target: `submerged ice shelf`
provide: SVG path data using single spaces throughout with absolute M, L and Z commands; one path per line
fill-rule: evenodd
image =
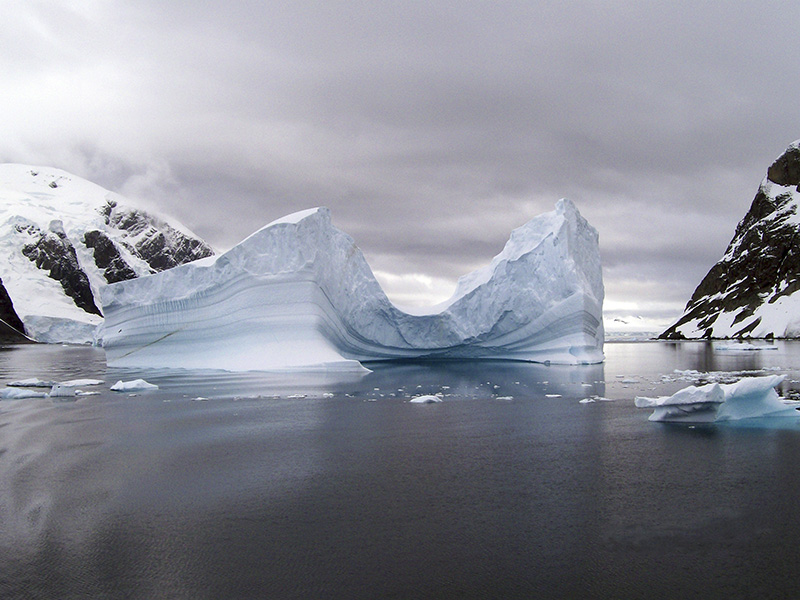
M 560 200 L 554 211 L 538 216 L 513 232 L 505 247 L 488 265 L 460 278 L 454 295 L 430 314 L 408 314 L 391 304 L 351 237 L 332 226 L 328 208 L 311 209 L 290 215 L 267 225 L 224 254 L 149 276 L 108 285 L 101 294 L 105 319 L 100 335 L 110 366 L 201 368 L 233 370 L 334 369 L 362 369 L 360 362 L 408 358 L 493 358 L 569 364 L 597 363 L 603 360 L 602 304 L 604 295 L 597 233 L 568 200 Z

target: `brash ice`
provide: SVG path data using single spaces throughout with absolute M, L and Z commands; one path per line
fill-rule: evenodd
M 571 364 L 600 363 L 603 359 L 602 303 L 604 294 L 597 234 L 569 200 L 560 200 L 554 211 L 539 216 L 514 231 L 502 252 L 486 266 L 460 278 L 453 297 L 423 314 L 409 314 L 391 304 L 352 238 L 333 226 L 326 207 L 301 211 L 267 225 L 224 254 L 177 267 L 160 273 L 106 286 L 101 294 L 105 322 L 99 334 L 110 366 L 201 368 L 233 370 L 362 369 L 361 362 L 410 358 L 483 358 Z

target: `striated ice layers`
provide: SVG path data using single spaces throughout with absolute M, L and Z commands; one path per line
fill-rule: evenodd
M 785 417 L 800 418 L 800 413 L 792 406 L 788 406 L 781 401 L 775 389 L 785 378 L 784 374 L 763 377 L 747 378 L 732 384 L 713 383 L 698 387 L 690 386 L 677 392 L 672 396 L 655 398 L 639 397 L 635 398 L 635 405 L 640 408 L 655 408 L 649 421 L 670 422 L 717 422 L 762 417 Z
M 205 368 L 232 370 L 335 369 L 363 369 L 359 362 L 409 358 L 492 358 L 571 364 L 600 363 L 603 359 L 602 301 L 604 295 L 597 234 L 569 200 L 560 200 L 553 212 L 541 215 L 513 232 L 504 249 L 489 265 L 460 278 L 454 296 L 426 314 L 407 314 L 390 303 L 353 239 L 333 226 L 326 207 L 296 213 L 267 225 L 224 254 L 148 276 L 109 285 L 101 292 L 105 322 L 100 334 L 110 366 Z

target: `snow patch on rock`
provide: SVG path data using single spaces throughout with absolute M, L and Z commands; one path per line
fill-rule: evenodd
M 22 322 L 26 335 L 37 341 L 49 343 L 91 343 L 94 339 L 94 330 L 102 321 L 99 308 L 99 289 L 110 282 L 148 274 L 213 254 L 212 249 L 184 227 L 169 218 L 136 207 L 134 203 L 97 185 L 58 169 L 15 164 L 1 164 L 0 169 L 0 276 L 14 312 Z

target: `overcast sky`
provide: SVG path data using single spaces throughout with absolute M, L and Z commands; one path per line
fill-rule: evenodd
M 0 0 L 0 161 L 58 167 L 155 206 L 179 219 L 217 248 L 228 248 L 268 221 L 317 204 L 331 207 L 335 224 L 354 237 L 389 294 L 397 303 L 418 304 L 441 300 L 451 293 L 457 277 L 489 261 L 502 247 L 510 231 L 567 196 L 600 232 L 608 316 L 641 315 L 667 324 L 676 318 L 704 274 L 721 257 L 771 161 L 800 135 L 800 2 L 663 1 L 659 2 L 351 1 Z

